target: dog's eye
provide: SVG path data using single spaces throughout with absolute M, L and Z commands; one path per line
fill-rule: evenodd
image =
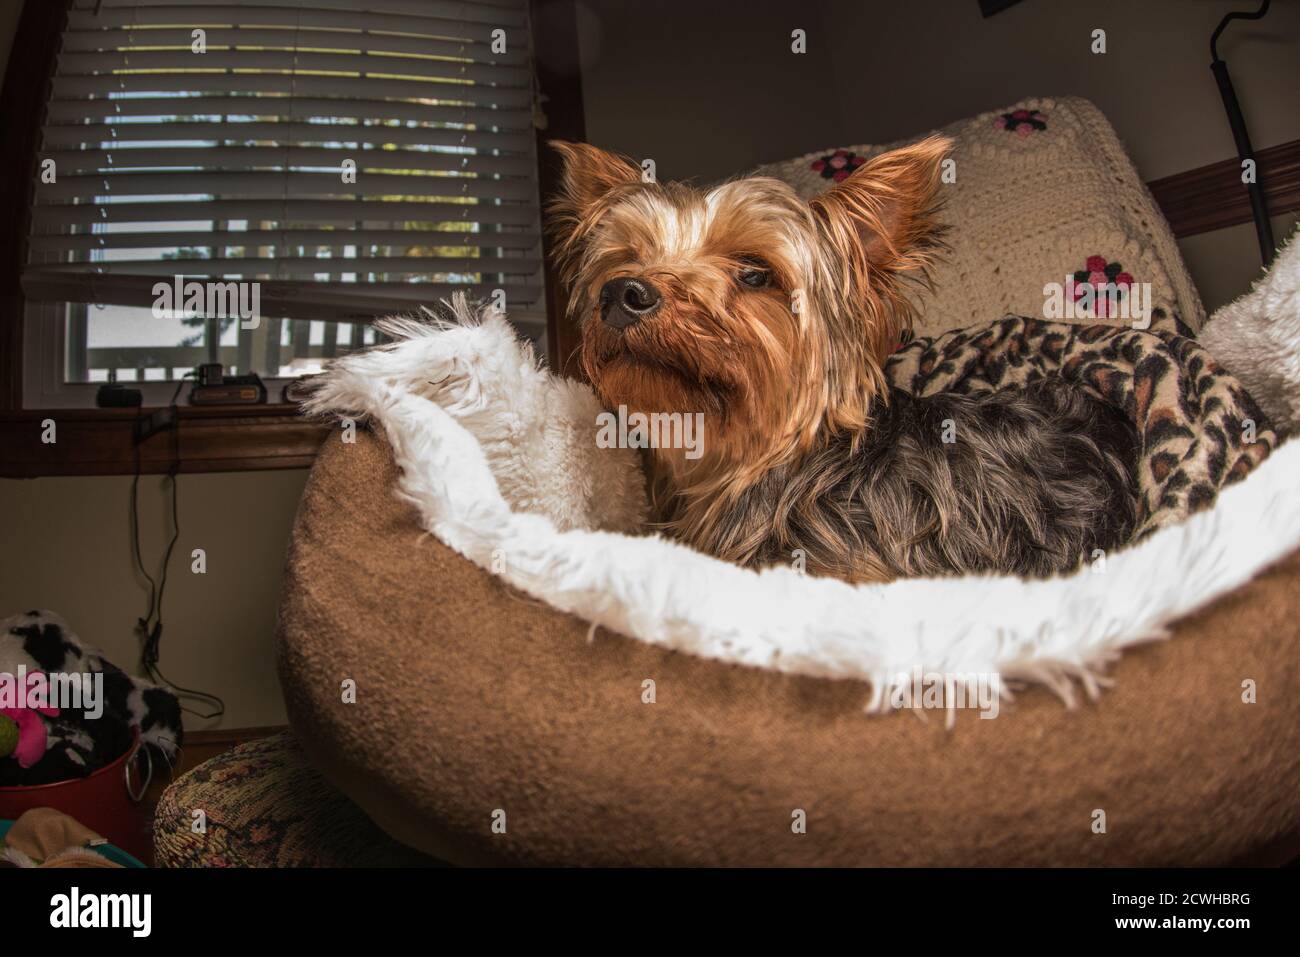
M 767 264 L 760 260 L 751 258 L 742 261 L 742 267 L 736 276 L 739 283 L 751 288 L 763 288 L 770 284 L 771 271 Z

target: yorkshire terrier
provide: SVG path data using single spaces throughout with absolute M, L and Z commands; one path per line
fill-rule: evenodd
M 588 145 L 554 142 L 565 164 L 561 192 L 549 207 L 560 279 L 568 291 L 570 315 L 581 329 L 580 365 L 604 405 L 644 415 L 704 412 L 707 432 L 702 454 L 661 447 L 649 451 L 652 497 L 658 520 L 669 534 L 704 552 L 747 566 L 791 564 L 801 552 L 807 572 L 860 581 L 991 571 L 1039 578 L 1062 572 L 1127 541 L 1136 524 L 1135 430 L 1118 412 L 1059 381 L 991 394 L 918 397 L 888 386 L 884 367 L 914 318 L 908 278 L 923 277 L 944 247 L 938 214 L 941 163 L 952 142 L 933 137 L 874 158 L 809 203 L 778 179 L 740 178 L 703 191 L 680 183 L 645 182 L 635 162 Z

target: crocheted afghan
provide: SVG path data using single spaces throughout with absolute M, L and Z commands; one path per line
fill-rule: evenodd
M 948 226 L 946 259 L 933 270 L 933 288 L 916 288 L 918 335 L 936 335 L 948 330 L 987 323 L 991 317 L 1009 314 L 1045 318 L 1046 285 L 1065 286 L 1078 299 L 1087 284 L 1110 282 L 1125 296 L 1140 286 L 1150 308 L 1181 317 L 1194 332 L 1204 323 L 1204 309 L 1166 222 L 1104 115 L 1089 101 L 1075 97 L 1031 99 L 949 125 L 940 132 L 956 140 L 943 181 L 941 221 Z M 830 148 L 754 170 L 789 183 L 805 200 L 820 194 L 871 157 L 924 137 L 894 143 Z M 1128 324 L 1099 296 L 1091 306 L 1079 310 L 1079 323 Z

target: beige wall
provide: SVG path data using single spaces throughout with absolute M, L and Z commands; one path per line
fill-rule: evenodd
M 1147 182 L 1236 155 L 1209 63 L 1208 37 L 1224 12 L 1249 6 L 1220 0 L 1094 0 L 1087 4 L 1026 0 L 986 21 L 974 0 L 918 0 L 891 4 L 844 0 L 803 4 L 770 0 L 693 0 L 676 16 L 655 0 L 580 0 L 587 130 L 591 142 L 657 161 L 660 177 L 713 179 L 826 146 L 892 141 L 1033 95 L 1084 95 L 1109 116 Z M 1235 22 L 1224 35 L 1219 52 L 1229 62 L 1256 149 L 1300 138 L 1300 3 L 1277 3 L 1260 23 Z M 1249 226 L 1207 239 L 1195 238 L 1182 245 L 1210 310 L 1247 288 L 1261 266 Z M 800 57 L 790 53 L 790 31 L 807 30 L 809 51 Z M 1094 28 L 1107 30 L 1107 53 L 1095 56 L 1088 48 Z
M 1253 224 L 1242 224 L 1232 227 L 1186 238 L 1179 243 L 1190 273 L 1196 280 L 1203 299 L 1211 310 L 1240 296 L 1260 274 L 1258 242 Z M 1292 235 L 1300 218 L 1294 212 L 1271 218 L 1275 241 L 1280 245 Z
M 307 472 L 292 471 L 181 475 L 178 480 L 181 533 L 173 553 L 163 609 L 162 672 L 176 684 L 222 695 L 229 709 L 221 726 L 238 727 L 284 723 L 284 710 L 275 674 L 271 642 L 287 538 Z M 5 547 L 0 550 L 0 615 L 47 607 L 61 613 L 84 640 L 101 647 L 111 660 L 130 670 L 138 663 L 140 648 L 133 624 L 147 610 L 147 585 L 135 570 L 130 543 L 130 477 L 53 477 L 30 480 L 0 480 L 0 519 L 5 530 Z M 171 531 L 170 502 L 163 476 L 144 476 L 140 484 L 141 547 L 145 565 L 156 578 Z M 194 574 L 191 555 L 196 548 L 205 552 L 206 574 Z M 188 728 L 217 726 L 187 717 Z

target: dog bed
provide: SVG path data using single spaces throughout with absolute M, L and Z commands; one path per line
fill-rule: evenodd
M 907 345 L 889 367 L 893 384 L 916 390 L 1002 388 L 1046 374 L 1064 375 L 1131 414 L 1143 437 L 1141 542 L 1059 579 L 1029 582 L 991 576 L 858 586 L 802 576 L 796 567 L 749 572 L 643 533 L 644 497 L 634 452 L 593 448 L 597 406 L 587 387 L 543 374 L 497 315 L 454 326 L 388 323 L 396 345 L 335 362 L 310 405 L 346 418 L 322 451 L 299 511 L 286 576 L 277 643 L 287 706 L 304 748 L 329 779 L 395 838 L 447 861 L 609 864 L 1197 864 L 1279 860 L 1295 853 L 1300 835 L 1300 659 L 1297 654 L 1300 444 L 1280 444 L 1243 389 L 1192 341 L 1168 326 L 1147 333 L 1012 319 Z M 891 710 L 909 680 L 941 676 L 944 708 L 930 721 L 923 709 Z M 955 693 L 995 676 L 997 720 L 953 709 Z

